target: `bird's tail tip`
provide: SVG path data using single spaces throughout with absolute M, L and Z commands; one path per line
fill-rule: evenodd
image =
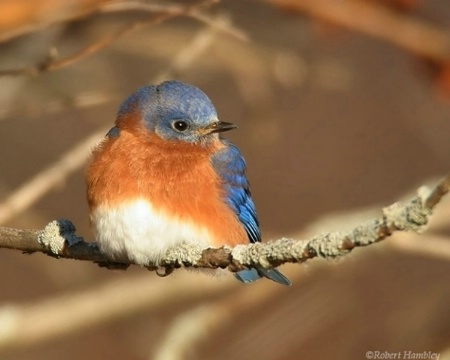
M 240 281 L 244 283 L 250 283 L 258 280 L 264 277 L 283 285 L 288 286 L 292 285 L 291 281 L 284 275 L 276 269 L 266 269 L 262 267 L 258 267 L 256 268 L 248 269 L 240 271 L 233 275 Z

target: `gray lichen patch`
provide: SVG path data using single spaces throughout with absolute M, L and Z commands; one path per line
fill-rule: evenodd
M 207 246 L 191 243 L 182 243 L 181 245 L 174 247 L 170 249 L 165 253 L 164 260 L 169 263 L 178 263 L 181 265 L 188 263 L 196 266 L 199 261 L 202 257 L 203 250 L 207 249 Z
M 49 250 L 52 254 L 57 255 L 62 255 L 63 250 L 66 243 L 71 246 L 83 240 L 81 238 L 76 236 L 75 233 L 76 229 L 72 222 L 68 220 L 64 219 L 56 220 L 49 223 L 41 232 L 38 237 L 39 243 Z

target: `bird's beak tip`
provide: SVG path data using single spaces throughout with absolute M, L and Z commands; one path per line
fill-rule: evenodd
M 208 133 L 216 133 L 228 131 L 238 128 L 238 126 L 232 123 L 220 121 L 215 123 L 210 127 L 210 132 Z

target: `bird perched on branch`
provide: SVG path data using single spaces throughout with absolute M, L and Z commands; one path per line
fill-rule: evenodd
M 95 150 L 86 174 L 87 192 L 91 220 L 99 247 L 109 258 L 126 257 L 141 265 L 157 264 L 168 249 L 182 242 L 196 243 L 211 247 L 232 246 L 262 241 L 258 220 L 245 172 L 246 164 L 239 150 L 230 142 L 222 138 L 220 133 L 237 128 L 234 124 L 218 120 L 216 110 L 208 97 L 198 88 L 176 81 L 168 81 L 155 86 L 143 87 L 128 98 L 121 106 L 114 126 Z M 285 285 L 290 285 L 290 281 L 276 269 L 267 269 L 259 266 L 253 269 L 243 270 L 234 275 L 244 283 L 265 277 Z

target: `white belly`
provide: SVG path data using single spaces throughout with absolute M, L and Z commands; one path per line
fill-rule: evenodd
M 96 232 L 96 240 L 102 252 L 113 260 L 125 257 L 141 265 L 147 265 L 151 263 L 157 264 L 168 249 L 182 242 L 187 242 L 200 244 L 206 247 L 210 244 L 210 234 L 207 229 L 175 217 L 168 217 L 165 213 L 158 211 L 147 201 L 140 199 L 112 208 L 99 206 L 91 215 L 91 220 Z

